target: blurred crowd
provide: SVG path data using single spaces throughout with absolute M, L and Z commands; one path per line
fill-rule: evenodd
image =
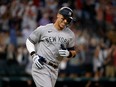
M 73 9 L 74 13 L 74 20 L 70 26 L 70 27 L 74 32 L 76 36 L 76 44 L 79 49 L 80 49 L 80 53 L 73 59 L 69 60 L 65 59 L 61 62 L 59 74 L 59 77 L 63 78 L 68 76 L 72 78 L 79 77 L 88 77 L 86 78 L 92 77 L 99 78 L 103 77 L 114 78 L 116 77 L 116 0 L 0 0 L 0 76 L 21 75 L 30 75 L 31 73 L 31 68 L 32 60 L 25 47 L 25 41 L 30 33 L 37 27 L 41 25 L 45 25 L 54 21 L 56 17 L 56 14 L 59 8 L 63 6 L 68 6 Z

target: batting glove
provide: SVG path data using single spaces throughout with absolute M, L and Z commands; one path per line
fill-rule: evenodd
M 65 57 L 69 56 L 70 52 L 67 50 L 59 50 L 60 57 L 61 56 Z
M 35 64 L 39 69 L 43 68 L 43 66 L 46 61 L 43 57 L 40 57 L 36 54 L 35 54 L 32 56 L 33 60 L 33 61 Z

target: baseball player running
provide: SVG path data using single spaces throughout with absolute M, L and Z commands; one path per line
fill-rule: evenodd
M 63 58 L 72 58 L 77 54 L 74 48 L 75 44 L 75 38 L 74 34 L 68 27 L 68 26 L 71 22 L 73 19 L 73 11 L 68 7 L 63 7 L 59 9 L 55 23 L 51 23 L 44 26 L 40 26 L 31 33 L 26 41 L 26 45 L 27 49 L 32 57 L 33 61 L 32 68 L 32 76 L 35 83 L 37 87 L 54 87 L 58 76 L 58 70 L 59 65 Z

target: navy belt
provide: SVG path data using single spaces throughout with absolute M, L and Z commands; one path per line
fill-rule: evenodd
M 47 64 L 49 65 L 56 69 L 57 67 L 58 69 L 58 66 L 50 62 Z

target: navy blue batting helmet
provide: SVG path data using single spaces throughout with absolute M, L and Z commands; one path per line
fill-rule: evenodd
M 60 8 L 58 13 L 62 15 L 63 15 L 63 17 L 67 19 L 68 23 L 70 23 L 73 19 L 73 10 L 71 8 L 67 7 L 63 7 L 61 8 Z

